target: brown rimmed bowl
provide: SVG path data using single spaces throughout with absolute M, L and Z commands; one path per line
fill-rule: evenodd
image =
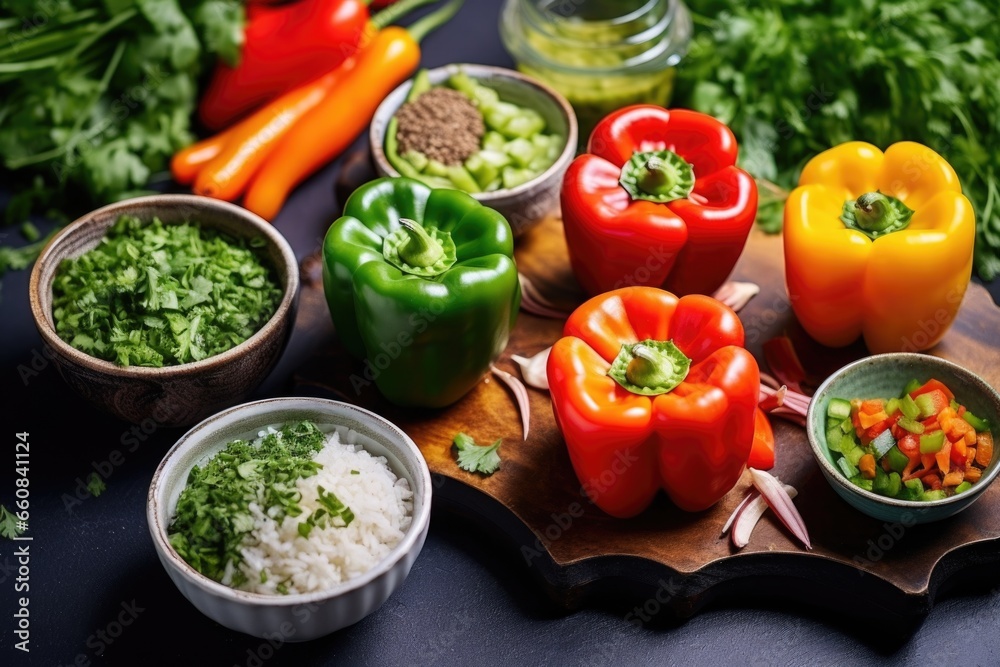
M 299 277 L 296 259 L 285 238 L 266 221 L 242 208 L 226 202 L 192 195 L 156 195 L 125 200 L 93 211 L 65 227 L 43 249 L 30 276 L 30 304 L 35 324 L 56 367 L 68 384 L 97 407 L 136 424 L 151 420 L 162 426 L 187 426 L 246 398 L 264 380 L 276 364 L 290 337 L 297 305 Z M 284 294 L 274 314 L 251 338 L 223 353 L 196 362 L 159 368 L 122 366 L 90 356 L 66 343 L 55 331 L 52 310 L 52 284 L 61 261 L 79 256 L 97 246 L 108 230 L 123 215 L 133 215 L 145 221 L 157 217 L 166 224 L 194 221 L 237 238 L 260 237 L 266 241 L 261 251 L 271 266 Z

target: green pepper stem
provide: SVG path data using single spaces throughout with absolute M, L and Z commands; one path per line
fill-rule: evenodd
M 858 226 L 867 231 L 881 231 L 887 228 L 896 221 L 896 212 L 891 205 L 888 197 L 877 191 L 863 194 L 855 200 L 855 218 Z
M 670 359 L 645 345 L 637 344 L 632 347 L 631 352 L 633 359 L 629 362 L 626 372 L 626 378 L 630 384 L 642 387 L 652 387 L 666 384 L 674 371 L 674 366 Z
M 447 3 L 413 23 L 407 30 L 416 43 L 420 43 L 428 34 L 447 22 L 460 10 L 463 4 L 464 0 L 450 0 Z
M 409 265 L 422 268 L 433 265 L 440 260 L 444 253 L 441 243 L 430 236 L 424 228 L 413 220 L 402 218 L 398 221 L 407 234 L 408 240 L 399 249 L 399 257 Z
M 372 16 L 371 20 L 373 25 L 378 29 L 382 29 L 398 21 L 404 17 L 409 13 L 425 5 L 432 4 L 438 0 L 402 0 L 379 11 Z M 370 4 L 372 0 L 366 0 L 366 4 Z
M 671 164 L 656 156 L 651 156 L 641 168 L 637 176 L 637 186 L 645 193 L 652 195 L 660 195 L 670 192 L 677 184 L 680 176 L 676 168 Z

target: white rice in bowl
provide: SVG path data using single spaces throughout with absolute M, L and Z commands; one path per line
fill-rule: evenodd
M 397 477 L 389 467 L 385 457 L 375 457 L 359 446 L 341 443 L 337 433 L 333 432 L 313 460 L 324 466 L 313 476 L 299 479 L 296 484 L 303 513 L 298 516 L 285 516 L 280 523 L 264 513 L 256 503 L 249 506 L 256 525 L 241 550 L 243 560 L 239 566 L 248 580 L 238 587 L 249 592 L 267 594 L 296 594 L 322 591 L 367 572 L 385 557 L 402 539 L 412 520 L 412 492 L 406 479 Z M 354 513 L 354 519 L 346 526 L 313 527 L 307 538 L 299 534 L 299 525 L 321 506 L 318 500 L 320 486 L 332 493 Z

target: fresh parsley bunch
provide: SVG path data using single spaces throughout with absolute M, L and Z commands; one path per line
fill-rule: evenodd
M 761 3 L 738 0 L 693 0 L 688 3 L 694 13 L 697 35 L 680 70 L 675 104 L 712 114 L 730 125 L 741 142 L 740 161 L 763 185 L 759 220 L 768 231 L 780 231 L 784 190 L 795 186 L 801 166 L 816 153 L 849 140 L 869 141 L 883 149 L 896 141 L 909 140 L 924 143 L 940 153 L 954 166 L 977 213 L 976 270 L 987 281 L 1000 274 L 1000 194 L 996 181 L 1000 173 L 1000 69 L 1000 7 L 995 0 L 771 0 Z

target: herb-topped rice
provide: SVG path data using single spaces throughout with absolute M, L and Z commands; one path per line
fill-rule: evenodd
M 400 542 L 412 518 L 412 493 L 405 479 L 396 477 L 382 457 L 374 457 L 358 446 L 340 443 L 337 433 L 326 434 L 310 421 L 302 421 L 262 432 L 256 441 L 235 440 L 201 467 L 193 468 L 178 501 L 175 516 L 168 530 L 171 546 L 194 568 L 220 583 L 252 592 L 271 594 L 307 593 L 326 589 L 370 570 Z

